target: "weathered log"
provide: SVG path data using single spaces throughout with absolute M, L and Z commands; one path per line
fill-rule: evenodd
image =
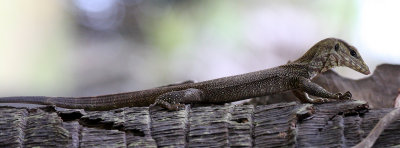
M 393 109 L 382 109 L 368 110 L 368 105 L 361 101 L 346 101 L 344 102 L 335 102 L 318 105 L 290 103 L 282 103 L 256 106 L 250 105 L 217 105 L 193 107 L 188 105 L 185 110 L 171 112 L 157 107 L 153 108 L 143 107 L 124 108 L 108 111 L 96 111 L 86 112 L 82 110 L 69 110 L 59 109 L 53 110 L 46 108 L 28 109 L 24 108 L 0 107 L 0 147 L 32 147 L 36 146 L 51 147 L 162 147 L 170 146 L 179 147 L 280 147 L 348 147 L 353 146 L 362 140 L 382 117 Z M 388 127 L 378 139 L 374 147 L 386 147 L 400 144 L 400 119 Z

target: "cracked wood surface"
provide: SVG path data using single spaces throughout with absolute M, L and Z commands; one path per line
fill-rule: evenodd
M 393 109 L 380 109 L 368 110 L 368 105 L 361 101 L 347 101 L 345 102 L 334 102 L 320 105 L 298 104 L 294 102 L 255 106 L 251 105 L 216 105 L 192 107 L 188 104 L 184 110 L 170 112 L 158 107 L 154 108 L 142 107 L 124 108 L 108 111 L 91 111 L 55 109 L 51 107 L 28 109 L 24 108 L 0 107 L 0 147 L 32 147 L 36 146 L 49 147 L 166 147 L 170 146 L 177 147 L 311 147 L 347 147 L 355 145 L 362 140 L 382 117 Z M 374 147 L 384 147 L 400 145 L 400 119 L 389 127 L 378 139 Z

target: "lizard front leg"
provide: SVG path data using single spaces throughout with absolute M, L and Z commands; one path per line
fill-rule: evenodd
M 299 83 L 298 84 L 299 89 L 303 92 L 314 96 L 325 98 L 342 100 L 351 99 L 352 95 L 348 90 L 345 94 L 339 93 L 332 93 L 326 90 L 317 84 L 312 82 L 308 79 L 301 77 L 298 80 Z M 307 98 L 305 99 L 309 100 L 311 99 L 307 96 L 306 96 Z M 316 100 L 313 102 L 317 101 L 324 101 L 322 100 Z M 296 93 L 295 94 L 297 97 Z M 324 102 L 320 102 L 322 103 Z
M 325 98 L 314 98 L 316 99 L 309 97 L 309 95 L 307 93 L 299 90 L 292 90 L 292 93 L 301 101 L 299 102 L 306 103 L 316 104 L 329 102 L 332 100 Z
M 169 110 L 178 110 L 181 108 L 183 108 L 185 103 L 195 103 L 200 102 L 205 99 L 202 98 L 204 98 L 203 91 L 202 91 L 198 89 L 191 88 L 187 89 L 178 91 L 173 91 L 163 94 L 158 97 L 157 98 L 154 104 L 150 105 L 153 106 L 158 105 Z

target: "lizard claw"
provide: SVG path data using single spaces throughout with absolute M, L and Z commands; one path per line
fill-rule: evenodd
M 330 100 L 325 98 L 315 98 L 317 99 L 313 99 L 312 102 L 316 104 L 320 104 L 328 102 L 330 102 Z
M 342 95 L 340 99 L 347 100 L 351 99 L 352 98 L 352 94 L 348 91 L 346 93 Z
M 352 94 L 348 91 L 347 92 L 343 94 L 341 93 L 337 93 L 335 94 L 335 98 L 339 100 L 348 100 L 352 98 Z

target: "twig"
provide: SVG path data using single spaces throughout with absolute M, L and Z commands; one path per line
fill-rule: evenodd
M 368 148 L 372 147 L 375 142 L 384 129 L 388 128 L 386 127 L 388 126 L 395 121 L 400 118 L 400 108 L 396 108 L 396 109 L 385 115 L 377 124 L 374 128 L 364 140 L 352 148 Z

